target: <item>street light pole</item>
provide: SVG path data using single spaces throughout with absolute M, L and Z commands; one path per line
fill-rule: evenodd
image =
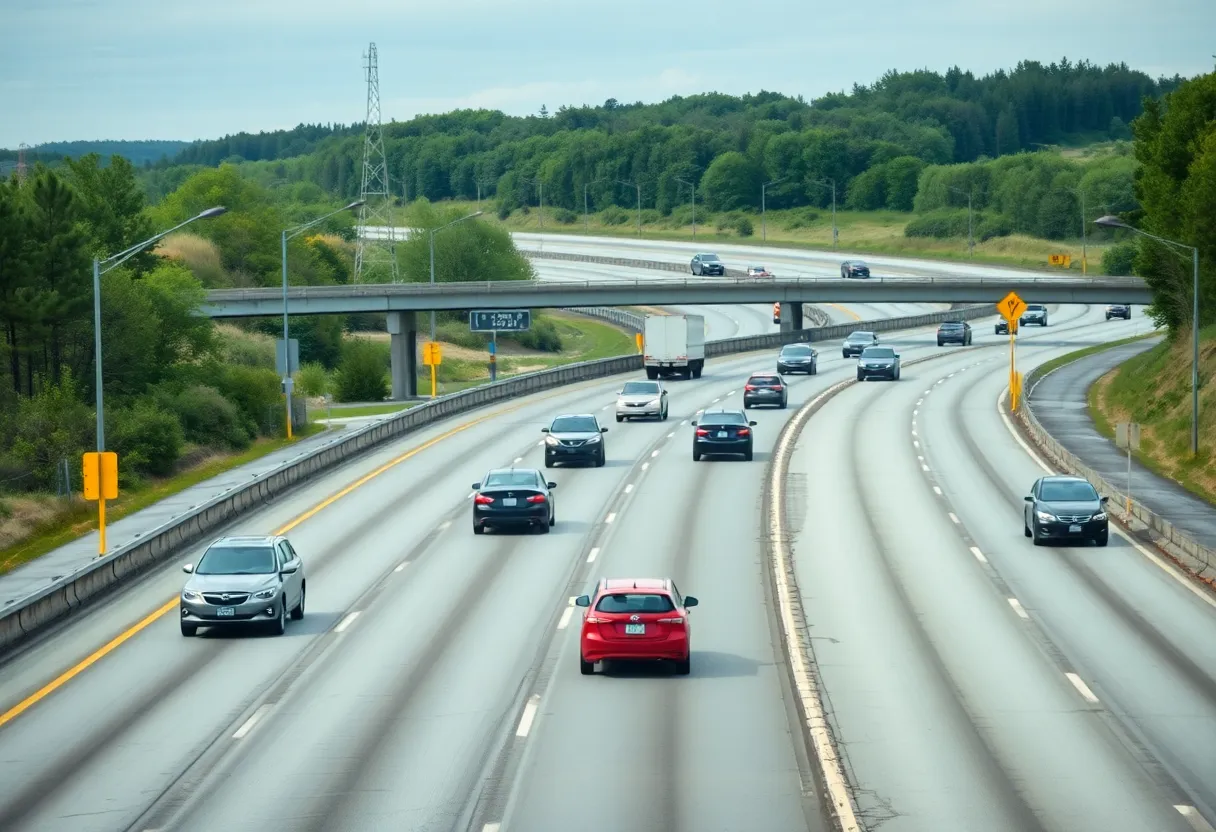
M 287 253 L 287 240 L 344 211 L 355 209 L 365 204 L 365 200 L 361 199 L 306 223 L 281 232 L 281 269 L 283 308 L 283 342 L 284 346 L 283 383 L 286 405 L 286 432 L 288 440 L 293 437 L 292 426 L 292 392 L 293 382 L 291 376 L 290 354 Z
M 1191 453 L 1194 457 L 1198 453 L 1199 407 L 1199 388 L 1198 377 L 1200 328 L 1199 313 L 1199 251 L 1197 247 L 1191 246 L 1148 233 L 1127 223 L 1112 214 L 1095 219 L 1094 223 L 1102 227 L 1126 229 L 1175 248 L 1189 250 L 1192 256 L 1193 277 L 1192 298 L 1192 365 L 1191 394 L 1192 404 L 1191 427 Z
M 762 241 L 766 241 L 766 190 L 768 186 L 781 182 L 790 177 L 786 176 L 763 184 L 762 187 Z

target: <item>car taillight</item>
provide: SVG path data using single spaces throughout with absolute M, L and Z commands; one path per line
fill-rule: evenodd
M 674 624 L 684 624 L 684 617 L 675 617 L 673 618 L 668 618 L 658 619 L 657 623 Z
M 484 495 L 478 494 L 474 499 L 474 503 L 483 505 L 490 504 L 494 501 L 492 498 Z
M 539 494 L 531 496 L 527 498 L 527 503 L 541 503 L 545 502 L 546 498 L 544 495 Z
M 753 391 L 757 388 L 753 385 L 749 384 L 747 384 L 744 389 L 747 391 Z
M 750 430 L 747 428 L 739 428 L 736 435 L 742 436 L 746 436 L 750 434 Z
M 696 436 L 708 436 L 709 432 L 708 430 L 701 428 L 696 429 Z
M 593 624 L 607 624 L 611 623 L 611 619 L 592 616 L 588 616 L 585 620 L 586 623 Z

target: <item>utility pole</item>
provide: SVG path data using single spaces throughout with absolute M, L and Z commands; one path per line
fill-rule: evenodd
M 395 237 L 391 217 L 391 199 L 387 161 L 383 140 L 378 73 L 378 55 L 375 43 L 371 43 L 365 57 L 365 69 L 367 84 L 367 111 L 360 197 L 354 277 L 354 283 L 369 282 L 401 282 L 395 250 Z M 389 228 L 388 240 L 379 238 L 369 239 L 366 230 L 371 223 Z M 387 281 L 374 281 L 370 279 L 377 266 Z

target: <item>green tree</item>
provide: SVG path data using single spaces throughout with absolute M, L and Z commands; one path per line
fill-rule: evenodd
M 94 440 L 95 429 L 92 411 L 81 402 L 82 392 L 70 369 L 64 367 L 58 381 L 47 380 L 35 385 L 36 392 L 31 396 L 20 399 L 18 406 L 16 432 L 12 452 L 19 465 L 33 474 L 38 486 L 49 489 L 55 484 L 56 469 L 65 458 L 73 465 Z
M 461 222 L 436 233 L 434 240 L 436 282 L 520 280 L 534 279 L 535 274 L 530 262 L 516 248 L 508 231 L 500 226 L 472 219 Z M 397 247 L 399 263 L 405 279 L 414 282 L 429 281 L 430 264 L 429 229 L 436 229 L 461 218 L 463 214 L 439 208 L 423 200 L 411 204 L 409 223 L 415 229 L 406 241 Z
M 336 398 L 343 402 L 382 402 L 388 395 L 389 391 L 386 379 L 388 368 L 388 356 L 382 346 L 366 339 L 352 338 L 344 344 L 342 358 L 335 377 Z
M 138 183 L 133 165 L 125 157 L 112 155 L 108 165 L 103 168 L 99 154 L 91 153 L 76 160 L 66 159 L 67 179 L 80 199 L 81 207 L 81 220 L 92 240 L 96 252 L 103 258 L 117 253 L 154 235 L 151 222 L 145 211 L 145 196 Z M 146 250 L 127 262 L 127 267 L 140 273 L 154 267 L 156 257 Z
M 1212 299 L 1216 289 L 1216 171 L 1216 72 L 1184 82 L 1162 102 L 1146 101 L 1144 114 L 1133 123 L 1135 154 L 1141 165 L 1135 188 L 1144 213 L 1140 226 L 1152 234 L 1198 247 L 1201 269 L 1199 294 L 1201 324 L 1212 321 L 1216 304 Z M 1155 294 L 1151 312 L 1158 323 L 1167 325 L 1173 333 L 1190 327 L 1192 288 L 1192 264 L 1160 245 L 1145 240 L 1135 263 L 1137 273 L 1143 275 Z
M 701 179 L 699 189 L 703 193 L 707 207 L 715 211 L 729 211 L 757 205 L 760 194 L 759 170 L 753 161 L 739 151 L 729 151 L 716 157 L 710 165 Z

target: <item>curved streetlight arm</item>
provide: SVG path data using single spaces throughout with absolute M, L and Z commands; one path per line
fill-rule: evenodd
M 360 199 L 345 206 L 313 220 L 307 223 L 290 228 L 285 230 L 286 239 L 291 239 L 318 224 L 332 217 L 345 211 L 354 209 L 363 206 L 367 200 Z
M 1108 215 L 1094 220 L 1093 223 L 1102 227 L 1125 229 L 1173 247 L 1191 252 L 1196 252 L 1197 248 L 1149 233 L 1127 223 L 1115 216 Z
M 108 258 L 98 261 L 99 269 L 99 274 L 103 274 L 117 267 L 149 246 L 157 242 L 172 233 L 198 220 L 211 218 L 225 213 L 227 209 L 221 206 L 206 210 L 191 218 L 142 242 L 136 244 Z M 99 268 L 104 265 L 107 268 Z
M 478 211 L 431 230 L 428 234 L 433 235 L 451 226 L 470 219 L 480 216 L 485 212 L 481 211 Z

